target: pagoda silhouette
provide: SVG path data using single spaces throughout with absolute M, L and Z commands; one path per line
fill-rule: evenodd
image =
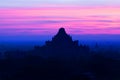
M 78 41 L 76 40 L 77 41 L 73 41 L 71 36 L 67 34 L 64 28 L 60 28 L 58 32 L 52 39 L 52 41 L 46 41 L 46 45 L 49 46 L 57 47 L 62 48 L 69 48 L 67 47 L 71 48 L 79 46 L 78 45 Z
M 89 47 L 85 45 L 80 45 L 78 44 L 78 40 L 73 41 L 72 37 L 66 33 L 65 29 L 64 28 L 60 28 L 57 34 L 53 37 L 51 41 L 46 41 L 45 45 L 40 47 L 39 46 L 35 46 L 35 50 L 37 50 L 38 54 L 41 53 L 45 55 L 50 55 L 54 56 L 52 55 L 57 56 L 55 55 L 60 56 L 68 56 L 68 54 L 72 56 L 74 53 L 74 55 L 82 53 L 85 53 L 89 51 Z

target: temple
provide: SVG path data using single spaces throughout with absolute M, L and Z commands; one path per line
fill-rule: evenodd
M 60 47 L 64 48 L 69 47 L 71 48 L 72 47 L 78 46 L 78 41 L 76 40 L 77 41 L 73 41 L 71 36 L 67 34 L 64 28 L 60 28 L 58 32 L 52 39 L 52 41 L 46 41 L 46 44 L 47 46 Z
M 40 53 L 45 56 L 61 56 L 63 57 L 68 56 L 66 57 L 70 56 L 69 57 L 74 55 L 78 55 L 79 57 L 79 54 L 83 53 L 87 53 L 89 51 L 89 47 L 85 45 L 80 45 L 78 44 L 78 40 L 73 41 L 72 37 L 66 33 L 65 29 L 64 28 L 60 28 L 57 34 L 53 37 L 51 41 L 46 41 L 45 45 L 40 47 L 41 46 L 36 46 L 34 47 L 35 49 L 34 53 L 35 52 L 39 54 Z

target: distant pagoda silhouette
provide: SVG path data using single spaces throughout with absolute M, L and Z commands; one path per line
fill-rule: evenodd
M 83 52 L 85 53 L 89 51 L 89 47 L 85 45 L 80 45 L 78 44 L 78 40 L 73 41 L 71 36 L 67 34 L 64 28 L 60 28 L 57 34 L 53 37 L 51 41 L 46 41 L 46 44 L 40 47 L 41 46 L 35 46 L 35 51 L 36 49 L 35 53 L 36 51 L 39 55 L 39 53 L 44 53 L 41 55 L 45 55 L 45 56 L 47 55 L 52 56 L 50 55 L 54 56 L 52 55 L 57 56 L 68 56 L 68 54 L 72 56 L 74 54 L 78 55 Z
M 52 41 L 46 41 L 46 44 L 47 46 L 60 47 L 64 48 L 69 47 L 73 47 L 78 46 L 78 41 L 76 40 L 77 41 L 73 41 L 71 36 L 67 34 L 64 28 L 60 28 L 58 32 L 52 39 Z

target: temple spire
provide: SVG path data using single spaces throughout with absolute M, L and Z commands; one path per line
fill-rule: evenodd
M 67 35 L 67 34 L 64 28 L 60 28 L 57 34 L 58 35 Z

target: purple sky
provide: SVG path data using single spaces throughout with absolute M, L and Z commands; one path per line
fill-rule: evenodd
M 27 36 L 52 35 L 57 33 L 58 28 L 62 27 L 66 28 L 66 30 L 69 34 L 74 35 L 79 35 L 83 34 L 88 35 L 99 35 L 103 34 L 116 35 L 120 35 L 120 0 L 1 0 L 0 3 L 0 38 L 4 40 L 7 36 L 10 40 L 10 37 L 13 38 L 23 37 L 27 39 Z

